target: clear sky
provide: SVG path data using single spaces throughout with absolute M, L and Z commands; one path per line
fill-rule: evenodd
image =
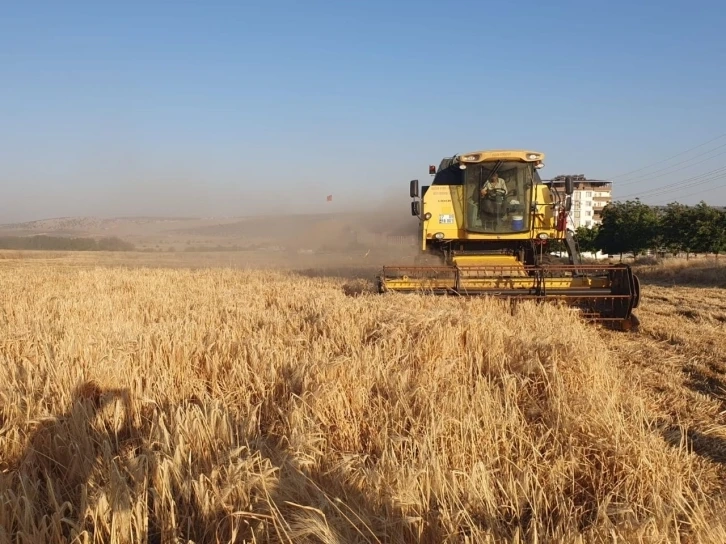
M 427 166 L 453 153 L 483 148 L 528 147 L 548 154 L 543 176 L 581 172 L 590 178 L 615 177 L 616 197 L 651 190 L 685 180 L 678 191 L 642 198 L 649 203 L 706 201 L 726 206 L 726 144 L 726 124 L 726 13 L 721 2 L 604 2 L 558 1 L 484 2 L 464 1 L 273 2 L 215 1 L 3 2 L 0 23 L 0 222 L 71 215 L 240 215 L 258 211 L 325 211 L 389 199 L 400 200 L 407 214 L 408 179 L 428 180 Z M 668 162 L 660 162 L 710 140 L 714 141 Z

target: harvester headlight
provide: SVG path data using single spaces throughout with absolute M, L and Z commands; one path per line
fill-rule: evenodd
M 424 214 L 424 218 L 425 220 L 429 220 L 432 216 L 433 215 L 429 212 L 428 212 Z
M 475 161 L 479 160 L 480 156 L 479 154 L 473 154 L 471 155 L 467 155 L 462 157 L 462 160 L 467 161 Z
M 440 240 L 444 238 L 444 233 L 440 232 L 438 232 L 434 234 L 434 238 L 438 240 Z
M 540 169 L 544 167 L 544 163 L 543 163 L 540 161 L 535 164 L 535 168 L 538 169 Z
M 539 239 L 543 240 L 547 240 L 549 237 L 547 233 L 540 233 L 538 236 Z
M 533 160 L 538 158 L 540 156 L 537 154 L 529 154 L 528 157 L 528 159 Z

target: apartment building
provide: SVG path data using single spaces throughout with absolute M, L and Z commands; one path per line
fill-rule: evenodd
M 572 175 L 574 190 L 572 197 L 572 209 L 570 215 L 570 228 L 574 230 L 580 227 L 591 227 L 602 222 L 601 214 L 603 209 L 612 199 L 612 182 L 601 180 L 588 180 L 583 174 Z M 551 180 L 551 184 L 564 194 L 565 175 L 559 175 Z

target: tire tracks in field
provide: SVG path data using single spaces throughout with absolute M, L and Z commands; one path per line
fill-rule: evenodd
M 694 288 L 665 288 L 647 285 L 638 313 L 641 324 L 640 331 L 635 333 L 624 333 L 601 329 L 601 336 L 610 350 L 615 370 L 619 373 L 642 394 L 651 412 L 657 416 L 664 439 L 676 448 L 685 441 L 689 449 L 705 460 L 715 463 L 721 478 L 726 478 L 726 327 L 721 313 L 726 306 L 726 291 Z

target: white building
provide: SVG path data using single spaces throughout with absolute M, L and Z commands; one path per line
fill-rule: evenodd
M 570 228 L 574 230 L 582 226 L 590 228 L 596 224 L 600 224 L 602 220 L 601 214 L 603 209 L 612 199 L 612 181 L 587 180 L 584 175 L 572 175 L 574 187 L 572 198 L 572 208 L 570 214 Z M 565 175 L 559 175 L 552 179 L 552 185 L 564 194 Z

